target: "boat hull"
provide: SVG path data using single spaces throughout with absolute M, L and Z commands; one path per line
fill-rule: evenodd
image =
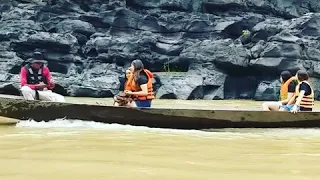
M 275 128 L 298 127 L 320 127 L 320 112 L 301 112 L 294 114 L 287 112 L 271 112 L 240 110 L 212 110 L 190 109 L 172 109 L 158 108 L 142 109 L 119 107 L 97 105 L 65 103 L 36 101 L 28 101 L 21 99 L 8 98 L 4 97 L 0 97 L 0 116 L 15 118 L 23 120 L 32 119 L 36 121 L 48 121 L 61 118 L 74 119 L 80 119 L 86 121 L 92 121 L 106 123 L 113 123 L 138 126 L 145 126 L 159 128 L 190 129 L 226 128 Z

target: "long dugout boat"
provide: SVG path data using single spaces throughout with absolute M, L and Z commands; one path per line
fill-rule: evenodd
M 22 120 L 32 119 L 36 121 L 48 121 L 63 118 L 106 123 L 114 123 L 127 125 L 142 126 L 157 128 L 190 129 L 230 128 L 281 128 L 298 127 L 302 128 L 309 127 L 320 127 L 320 112 L 298 112 L 296 115 L 288 112 L 267 112 L 255 110 L 220 110 L 188 109 L 156 108 L 141 109 L 135 108 L 107 106 L 101 105 L 80 104 L 70 103 L 47 102 L 43 101 L 27 101 L 18 96 L 0 95 L 0 116 Z

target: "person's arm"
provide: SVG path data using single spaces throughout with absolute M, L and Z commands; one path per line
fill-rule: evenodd
M 294 83 L 291 83 L 288 88 L 288 93 L 287 98 L 281 101 L 280 100 L 281 104 L 285 105 L 289 104 L 289 102 L 294 95 L 295 91 L 295 87 L 296 87 Z
M 288 93 L 287 98 L 288 99 L 285 99 L 279 102 L 282 102 L 280 103 L 284 105 L 289 104 L 289 102 L 294 95 L 294 93 Z
M 147 84 L 142 84 L 141 86 L 140 84 L 141 91 L 135 92 L 131 92 L 131 95 L 143 96 L 147 96 L 148 95 L 148 91 Z
M 297 113 L 298 111 L 298 107 L 300 104 L 303 97 L 305 93 L 305 90 L 300 90 L 299 95 L 297 98 L 295 103 L 291 111 L 293 113 Z
M 299 106 L 303 97 L 305 93 L 305 90 L 301 90 L 299 94 L 298 98 L 297 98 L 295 103 L 294 106 Z
M 28 84 L 27 83 L 28 70 L 24 67 L 22 67 L 20 75 L 20 81 L 21 87 L 26 86 L 30 87 L 31 89 L 36 90 L 37 88 L 37 86 L 36 85 Z
M 46 79 L 48 83 L 48 87 L 47 88 L 51 90 L 55 87 L 55 84 L 52 78 L 52 76 L 49 69 L 46 67 L 44 67 L 43 70 L 43 74 Z
M 291 98 L 291 100 L 290 98 L 288 102 L 287 105 L 291 105 L 295 103 L 296 99 L 295 95 L 294 94 Z

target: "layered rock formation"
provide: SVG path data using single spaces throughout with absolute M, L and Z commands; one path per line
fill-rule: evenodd
M 314 0 L 280 0 L 276 1 L 264 0 L 46 0 L 0 0 L 1 19 L 0 24 L 0 93 L 18 94 L 20 69 L 31 55 L 34 49 L 40 49 L 48 61 L 48 66 L 53 73 L 58 85 L 55 91 L 62 94 L 72 96 L 111 97 L 120 91 L 124 78 L 124 72 L 133 59 L 140 59 L 145 63 L 145 67 L 157 74 L 156 94 L 158 98 L 199 99 L 240 99 L 274 100 L 278 97 L 279 84 L 278 80 L 280 72 L 284 70 L 289 70 L 293 73 L 299 69 L 306 69 L 311 75 L 317 98 L 320 98 L 319 90 L 320 64 L 320 12 L 320 1 Z

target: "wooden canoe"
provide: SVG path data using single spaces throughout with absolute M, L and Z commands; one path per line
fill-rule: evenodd
M 19 119 L 23 120 L 32 119 L 36 121 L 49 121 L 59 118 L 78 119 L 86 121 L 92 121 L 106 123 L 113 123 L 140 126 L 144 126 L 160 128 L 189 129 L 227 128 L 275 128 L 298 127 L 320 127 L 320 112 L 301 112 L 294 114 L 287 112 L 268 112 L 248 110 L 213 110 L 191 109 L 179 109 L 157 108 L 141 109 L 98 105 L 80 104 L 36 101 L 26 101 L 17 96 L 0 96 L 0 116 Z

